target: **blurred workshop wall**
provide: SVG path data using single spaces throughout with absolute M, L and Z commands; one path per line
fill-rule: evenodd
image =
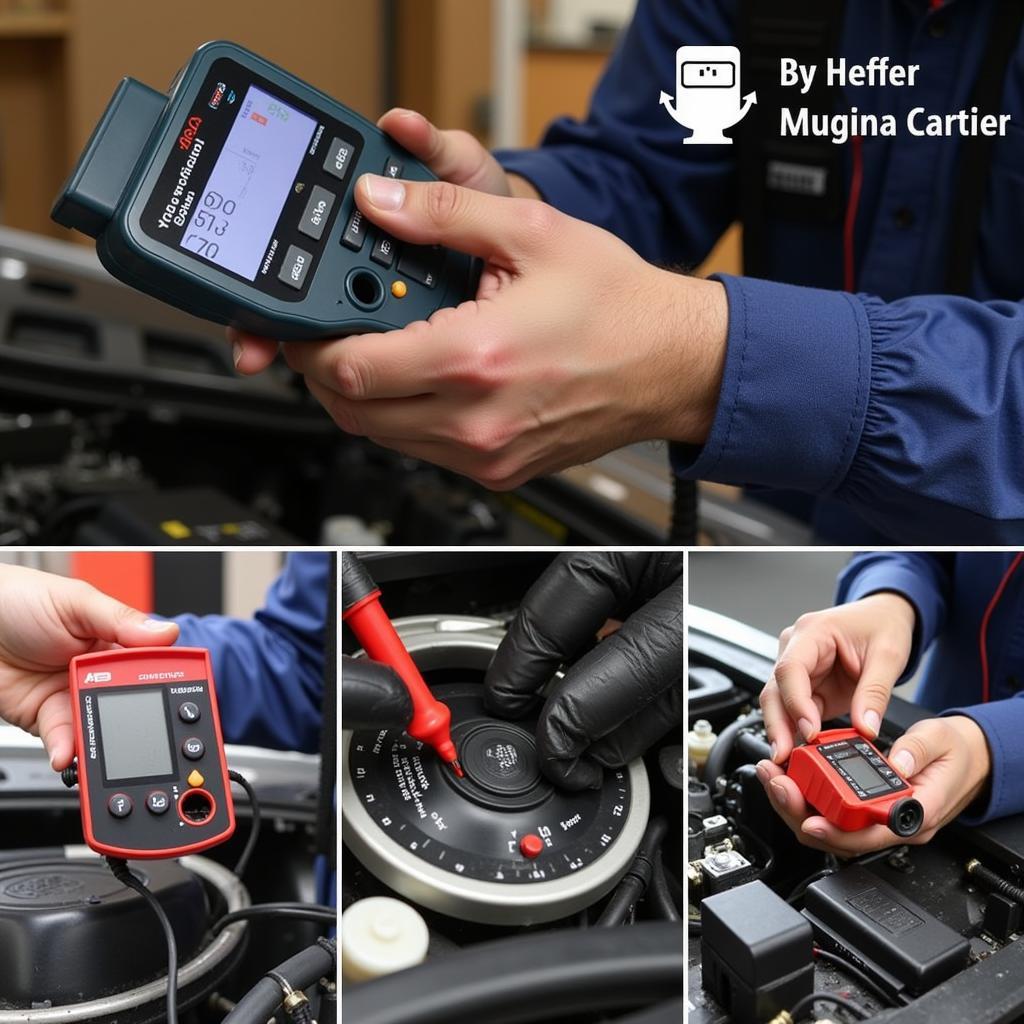
M 521 24 L 523 39 L 514 41 L 521 55 L 517 78 L 521 84 L 519 144 L 536 145 L 550 121 L 560 116 L 584 117 L 593 91 L 621 31 L 631 17 L 636 0 L 386 0 L 394 57 L 393 99 L 396 104 L 420 111 L 440 126 L 468 130 L 490 146 L 495 44 L 492 34 L 502 24 Z M 741 238 L 739 226 L 732 226 L 697 273 L 738 272 L 741 264 Z M 499 4 L 516 8 L 521 17 L 500 20 L 495 15 Z
M 14 564 L 84 580 L 106 593 L 140 610 L 170 616 L 188 612 L 199 614 L 221 614 L 248 619 L 263 604 L 266 591 L 280 572 L 285 556 L 281 552 L 256 550 L 209 551 L 110 551 L 89 549 L 76 551 L 0 551 L 0 564 Z
M 0 224 L 64 237 L 72 236 L 48 221 L 52 201 L 120 79 L 127 75 L 163 89 L 200 43 L 220 37 L 236 41 L 282 65 L 371 117 L 379 111 L 383 89 L 382 3 L 377 0 L 304 0 L 292 4 L 268 0 L 0 0 Z

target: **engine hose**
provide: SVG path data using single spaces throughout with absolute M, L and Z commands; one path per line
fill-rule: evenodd
M 313 984 L 322 976 L 333 974 L 336 960 L 335 940 L 322 940 L 316 944 L 305 949 L 282 963 L 260 980 L 236 1005 L 224 1020 L 223 1024 L 265 1024 L 283 1003 L 287 993 L 275 977 L 282 979 L 295 991 L 301 991 Z
M 648 823 L 635 858 L 596 922 L 596 927 L 612 927 L 622 924 L 628 914 L 630 909 L 646 892 L 651 878 L 652 866 L 660 856 L 660 850 L 668 826 L 665 818 L 660 817 L 652 820 Z
M 679 909 L 675 903 L 669 888 L 666 871 L 661 858 L 657 858 L 653 864 L 651 880 L 648 889 L 648 899 L 657 911 L 659 916 L 665 919 L 677 923 L 682 921 Z
M 737 736 L 743 729 L 748 728 L 762 721 L 760 710 L 756 710 L 745 716 L 734 721 L 724 728 L 709 753 L 704 769 L 703 777 L 708 786 L 714 791 L 715 783 L 718 777 L 724 774 L 725 767 Z
M 616 929 L 571 929 L 521 935 L 472 946 L 412 968 L 354 986 L 345 992 L 345 1019 L 362 1024 L 451 1024 L 456 1021 L 479 1020 L 494 1024 L 517 1024 L 567 1018 L 573 1015 L 649 1006 L 678 996 L 684 965 L 682 928 L 666 922 L 644 922 L 629 928 L 628 935 Z
M 1024 905 L 1024 888 L 1017 886 L 1000 876 L 995 872 L 985 867 L 976 859 L 971 859 L 966 866 L 966 870 L 969 875 L 983 882 L 994 891 L 1006 897 Z
M 696 481 L 682 480 L 673 473 L 673 495 L 668 542 L 670 546 L 691 546 L 697 543 L 699 524 L 699 508 L 698 489 Z
M 683 997 L 672 1000 L 619 1019 L 615 1024 L 679 1024 L 683 1019 Z

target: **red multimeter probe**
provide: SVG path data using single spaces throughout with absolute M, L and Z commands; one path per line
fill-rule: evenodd
M 118 858 L 171 858 L 196 853 L 225 841 L 233 834 L 236 824 L 209 654 L 200 648 L 162 647 L 111 650 L 78 656 L 71 661 L 69 673 L 83 829 L 87 844 L 99 853 Z
M 913 788 L 870 742 L 853 729 L 837 729 L 821 732 L 812 743 L 795 748 L 790 757 L 787 772 L 816 811 L 842 831 L 856 831 L 874 824 L 886 824 L 896 835 L 906 838 L 918 832 L 923 822 L 923 808 L 913 796 Z
M 434 697 L 380 602 L 380 591 L 364 564 L 355 556 L 347 552 L 342 554 L 342 620 L 351 627 L 369 659 L 392 667 L 402 680 L 411 697 L 414 713 L 406 731 L 412 737 L 431 746 L 459 778 L 464 775 L 450 732 L 451 713 L 449 707 Z

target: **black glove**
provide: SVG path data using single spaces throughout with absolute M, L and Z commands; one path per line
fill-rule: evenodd
M 342 724 L 345 729 L 355 730 L 360 729 L 407 728 L 413 714 L 412 699 L 398 674 L 390 667 L 367 659 L 342 656 L 341 694 Z
M 553 782 L 570 789 L 599 788 L 604 767 L 619 767 L 641 754 L 683 718 L 683 557 L 682 553 L 590 552 L 562 554 L 531 588 L 489 668 L 485 681 L 487 709 L 503 717 L 521 717 L 537 703 L 537 691 L 550 681 L 562 662 L 573 662 L 562 679 L 551 686 L 536 729 L 542 769 Z M 589 650 L 608 618 L 624 620 L 620 628 Z

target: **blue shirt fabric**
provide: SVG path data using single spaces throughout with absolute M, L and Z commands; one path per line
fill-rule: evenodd
M 847 4 L 839 55 L 860 64 L 877 54 L 920 67 L 914 88 L 846 88 L 843 97 L 862 112 L 897 115 L 898 137 L 865 138 L 863 183 L 855 229 L 857 295 L 842 292 L 842 233 L 836 225 L 768 221 L 766 232 L 770 281 L 722 274 L 730 309 L 727 355 L 717 414 L 704 446 L 674 446 L 673 467 L 682 477 L 799 491 L 829 498 L 816 518 L 821 536 L 843 542 L 963 543 L 1006 542 L 1024 537 L 1024 311 L 1024 268 L 1019 241 L 1024 231 L 1024 42 L 1019 44 L 1008 69 L 1000 113 L 1012 114 L 1007 136 L 995 139 L 970 298 L 943 295 L 951 215 L 954 205 L 960 138 L 913 138 L 904 127 L 907 112 L 916 105 L 940 114 L 967 108 L 983 60 L 995 0 L 948 0 L 935 12 L 925 0 L 862 0 Z M 735 44 L 737 0 L 639 0 L 634 19 L 619 43 L 582 122 L 563 118 L 551 124 L 539 149 L 498 153 L 504 167 L 530 180 L 546 200 L 567 213 L 611 230 L 652 263 L 693 265 L 701 261 L 737 214 L 737 146 L 683 146 L 684 131 L 658 103 L 661 90 L 672 91 L 678 45 Z M 794 88 L 791 106 L 802 105 Z
M 247 620 L 215 615 L 180 615 L 175 620 L 180 627 L 179 645 L 210 648 L 225 741 L 314 754 L 319 749 L 324 673 L 324 646 L 331 553 L 290 553 L 280 576 L 270 587 L 263 607 Z
M 963 818 L 969 825 L 1024 811 L 1024 744 L 1020 743 L 1024 732 L 1024 565 L 1018 567 L 996 606 L 987 630 L 990 685 L 990 700 L 983 704 L 979 638 L 982 617 L 1016 554 L 1012 552 L 935 553 L 875 552 L 855 556 L 839 577 L 838 601 L 843 604 L 883 590 L 902 594 L 916 607 L 917 621 L 913 650 L 904 678 L 914 675 L 925 652 L 929 652 L 916 700 L 936 712 L 969 716 L 983 729 L 991 754 L 991 786 L 987 806 Z

